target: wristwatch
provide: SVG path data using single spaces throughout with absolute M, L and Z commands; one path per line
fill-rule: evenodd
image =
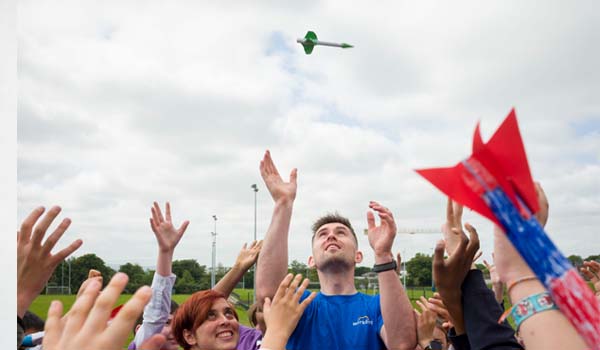
M 394 260 L 391 261 L 391 262 L 383 264 L 375 264 L 373 267 L 372 271 L 377 273 L 386 271 L 391 270 L 395 270 L 397 267 L 396 261 Z
M 443 347 L 440 341 L 436 340 L 432 340 L 424 349 L 425 350 L 442 350 L 443 348 Z

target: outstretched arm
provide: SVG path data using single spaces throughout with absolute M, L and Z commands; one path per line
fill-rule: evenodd
M 395 270 L 389 270 L 378 273 L 378 280 L 380 288 L 380 306 L 384 325 L 381 330 L 381 337 L 388 349 L 414 349 L 417 343 L 416 324 L 411 304 L 402 286 Z M 378 213 L 382 223 L 376 227 L 374 215 L 370 210 L 367 214 L 368 228 L 368 238 L 375 255 L 375 264 L 384 264 L 393 261 L 392 246 L 397 230 L 393 216 L 390 210 L 375 202 L 370 202 L 369 207 Z
M 172 289 L 176 279 L 176 276 L 172 274 L 172 258 L 176 247 L 189 225 L 189 221 L 185 220 L 177 230 L 173 225 L 172 220 L 170 203 L 166 202 L 164 218 L 158 203 L 154 202 L 151 211 L 150 225 L 158 244 L 158 254 L 156 270 L 152 283 L 152 297 L 150 301 L 144 309 L 142 325 L 135 335 L 135 343 L 138 348 L 153 335 L 160 333 L 168 320 L 171 309 L 171 299 Z
M 257 299 L 259 303 L 263 302 L 265 297 L 271 297 L 275 294 L 280 283 L 287 274 L 288 260 L 288 237 L 294 200 L 295 200 L 297 185 L 297 170 L 293 169 L 291 173 L 289 182 L 284 182 L 278 172 L 271 158 L 270 152 L 267 150 L 260 164 L 261 175 L 275 203 L 270 225 L 264 239 L 262 252 L 258 259 L 256 273 L 256 286 Z
M 262 245 L 262 241 L 254 241 L 248 248 L 246 242 L 239 253 L 235 263 L 233 266 L 214 287 L 213 289 L 223 294 L 228 297 L 244 275 L 256 261 L 259 255 Z

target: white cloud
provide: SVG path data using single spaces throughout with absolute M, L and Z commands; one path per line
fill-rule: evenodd
M 264 149 L 270 149 L 284 178 L 294 166 L 299 169 L 299 189 L 291 231 L 290 258 L 305 261 L 310 252 L 310 224 L 320 213 L 337 210 L 351 218 L 357 230 L 364 228 L 368 200 L 380 200 L 394 211 L 400 227 L 438 227 L 444 215 L 444 197 L 411 170 L 417 167 L 452 165 L 469 153 L 473 128 L 481 119 L 484 136 L 488 138 L 512 106 L 516 107 L 534 176 L 544 184 L 553 208 L 548 230 L 564 252 L 583 255 L 598 254 L 593 235 L 600 224 L 600 105 L 594 93 L 600 89 L 598 35 L 600 28 L 589 3 L 546 3 L 543 8 L 516 2 L 499 2 L 485 5 L 386 2 L 351 6 L 340 1 L 297 5 L 268 1 L 239 4 L 211 3 L 109 2 L 90 4 L 22 1 L 19 5 L 18 219 L 37 205 L 61 204 L 74 223 L 64 240 L 84 238 L 82 252 L 94 252 L 109 262 L 137 261 L 147 266 L 154 263 L 156 247 L 148 226 L 149 208 L 153 200 L 172 201 L 176 220 L 191 219 L 190 228 L 176 253 L 176 258 L 196 258 L 203 264 L 210 264 L 210 232 L 214 229 L 211 215 L 218 214 L 218 260 L 230 266 L 242 242 L 251 240 L 253 232 L 253 183 L 258 183 L 258 233 L 261 238 L 269 225 L 272 203 L 257 171 Z M 294 41 L 312 28 L 323 40 L 348 42 L 356 46 L 348 50 L 319 47 L 308 57 Z M 399 236 L 394 250 L 429 252 L 438 236 Z M 481 228 L 485 255 L 491 253 L 490 225 L 469 212 L 470 219 Z M 372 263 L 367 241 L 361 237 L 366 266 Z

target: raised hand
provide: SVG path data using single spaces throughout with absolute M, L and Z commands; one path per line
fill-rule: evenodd
M 584 261 L 583 266 L 579 269 L 585 277 L 591 281 L 595 289 L 596 295 L 600 297 L 600 263 L 593 261 Z
M 271 158 L 270 152 L 267 150 L 260 164 L 260 170 L 262 178 L 272 197 L 275 202 L 293 202 L 296 196 L 297 184 L 297 170 L 295 167 L 290 174 L 289 182 L 284 182 Z
M 470 239 L 460 230 L 456 228 L 452 228 L 452 233 L 458 237 L 459 242 L 453 253 L 448 259 L 444 259 L 444 254 L 445 242 L 441 240 L 437 243 L 433 260 L 433 276 L 435 284 L 454 321 L 457 334 L 461 334 L 464 330 L 464 321 L 462 312 L 461 291 L 461 286 L 472 265 L 473 259 L 479 248 L 479 240 L 478 235 L 474 227 L 467 223 L 465 227 L 470 234 Z
M 237 257 L 235 264 L 246 271 L 257 261 L 263 242 L 262 240 L 258 241 L 253 241 L 249 248 L 245 242 Z
M 433 333 L 435 328 L 436 322 L 436 314 L 430 307 L 430 305 L 426 299 L 422 295 L 419 300 L 415 301 L 421 310 L 420 313 L 416 308 L 414 311 L 417 316 L 417 336 L 418 342 L 422 349 L 425 349 L 430 343 L 433 339 Z
M 267 326 L 267 330 L 262 342 L 262 347 L 272 349 L 283 349 L 289 337 L 294 330 L 305 309 L 312 301 L 316 297 L 316 293 L 313 292 L 301 302 L 299 302 L 301 297 L 308 286 L 310 280 L 304 279 L 300 285 L 302 278 L 301 273 L 293 277 L 293 274 L 288 274 L 280 284 L 278 289 L 272 301 L 267 297 L 263 306 L 265 322 Z
M 70 218 L 65 218 L 48 238 L 42 243 L 45 233 L 62 209 L 55 205 L 46 214 L 39 223 L 37 222 L 44 212 L 44 207 L 35 208 L 22 223 L 20 229 L 17 233 L 17 313 L 19 317 L 23 316 L 33 300 L 38 296 L 51 276 L 57 265 L 82 245 L 82 240 L 76 240 L 67 247 L 54 254 L 50 253 L 69 226 L 71 222 Z
M 151 290 L 148 286 L 141 287 L 119 312 L 109 325 L 108 322 L 113 306 L 118 299 L 128 280 L 127 274 L 117 273 L 104 290 L 100 293 L 101 285 L 98 281 L 94 280 L 88 285 L 81 297 L 77 299 L 70 311 L 70 315 L 65 321 L 61 319 L 63 307 L 61 301 L 53 301 L 50 307 L 45 326 L 45 333 L 42 347 L 46 350 L 70 350 L 101 349 L 112 350 L 122 349 L 137 319 L 151 296 Z
M 159 246 L 159 250 L 163 252 L 173 252 L 176 246 L 185 232 L 189 224 L 188 220 L 184 221 L 178 229 L 175 229 L 172 222 L 170 203 L 166 201 L 165 216 L 164 218 L 157 202 L 154 202 L 151 209 L 152 217 L 150 221 L 151 228 L 155 235 Z
M 428 298 L 429 305 L 428 305 L 430 309 L 434 311 L 438 316 L 440 318 L 443 320 L 442 327 L 447 331 L 454 327 L 454 322 L 445 304 L 438 292 L 435 292 L 432 297 Z
M 367 214 L 368 230 L 368 237 L 369 243 L 374 251 L 376 260 L 376 263 L 382 263 L 389 262 L 389 258 L 393 259 L 392 248 L 393 243 L 397 230 L 393 215 L 389 209 L 372 200 L 369 204 L 369 208 L 377 212 L 381 221 L 379 226 L 376 226 L 374 214 L 370 210 Z M 388 261 L 377 262 L 378 258 Z
M 453 233 L 452 230 L 454 228 L 458 230 L 462 233 L 463 231 L 462 224 L 462 220 L 463 206 L 453 201 L 448 197 L 447 203 L 446 214 L 446 222 L 442 226 L 442 231 L 444 239 L 446 242 L 446 251 L 448 255 L 452 255 L 454 251 L 458 245 L 460 241 L 459 236 Z

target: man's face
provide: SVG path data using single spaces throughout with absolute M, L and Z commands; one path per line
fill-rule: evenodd
M 162 336 L 163 334 L 167 340 L 167 341 L 161 348 L 161 350 L 175 350 L 179 349 L 179 346 L 177 342 L 172 333 L 171 327 L 171 323 L 173 318 L 173 314 L 171 314 L 161 332 Z
M 310 267 L 315 267 L 319 270 L 322 271 L 352 268 L 358 262 L 362 261 L 362 254 L 357 249 L 357 244 L 351 230 L 346 226 L 340 223 L 329 223 L 320 227 L 315 234 L 312 243 L 312 249 L 313 255 L 309 260 Z

